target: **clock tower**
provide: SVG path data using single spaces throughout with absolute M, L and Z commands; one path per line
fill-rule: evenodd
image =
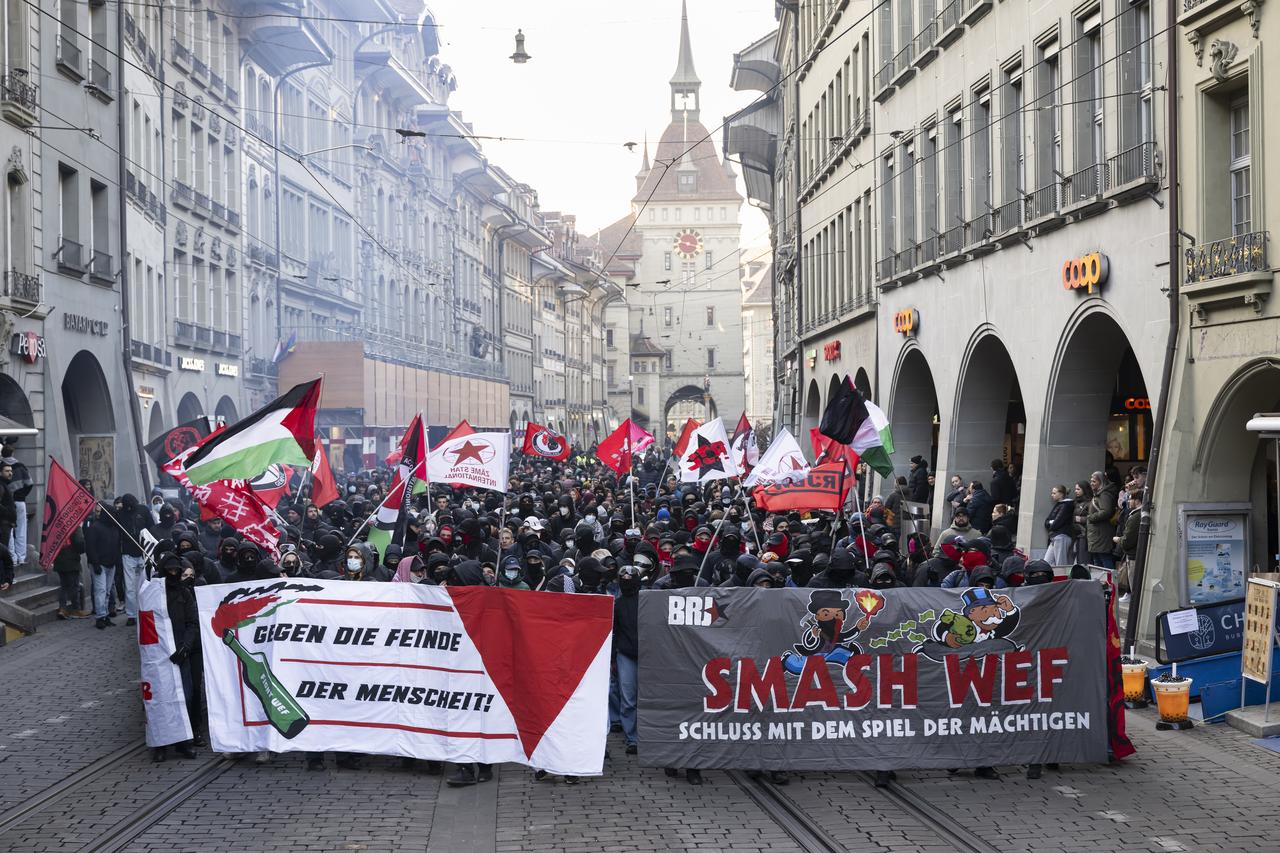
M 629 375 L 631 417 L 658 435 L 678 429 L 687 417 L 736 419 L 746 403 L 743 362 L 742 291 L 739 265 L 740 213 L 743 198 L 736 186 L 736 174 L 720 157 L 718 132 L 714 137 L 700 121 L 700 81 L 695 72 L 687 8 L 682 8 L 675 72 L 669 81 L 671 118 L 658 143 L 652 165 L 646 162 L 638 175 L 630 214 L 597 234 L 604 256 L 615 256 L 609 272 L 627 282 L 625 313 L 620 305 L 605 319 L 616 340 L 628 340 L 630 359 L 620 354 L 613 373 L 625 384 Z

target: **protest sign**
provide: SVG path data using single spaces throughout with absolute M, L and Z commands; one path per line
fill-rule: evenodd
M 547 595 L 504 589 L 283 579 L 197 588 L 204 653 L 211 742 L 215 751 L 335 751 L 395 755 L 459 762 L 518 762 L 557 773 L 594 776 L 601 773 L 605 747 L 613 599 L 590 595 Z
M 142 582 L 138 592 L 138 636 L 141 677 L 140 684 L 145 716 L 145 737 L 148 747 L 159 747 L 192 739 L 192 729 L 187 710 L 186 696 L 179 666 L 170 661 L 170 657 L 177 649 L 168 613 L 165 582 L 161 577 Z
M 1050 762 L 1093 763 L 1107 760 L 1106 613 L 1100 584 L 1080 581 L 991 591 L 984 589 L 689 589 L 642 592 L 639 608 L 639 756 L 644 765 L 670 767 L 816 771 L 967 767 Z

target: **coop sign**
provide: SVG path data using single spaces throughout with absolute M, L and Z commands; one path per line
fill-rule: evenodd
M 1091 296 L 1096 289 L 1100 290 L 1109 277 L 1109 261 L 1108 256 L 1094 252 L 1064 262 L 1061 275 L 1063 288 L 1069 290 L 1085 289 Z

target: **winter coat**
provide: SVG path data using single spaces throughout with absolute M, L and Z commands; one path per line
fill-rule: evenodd
M 1117 505 L 1117 487 L 1112 483 L 1107 483 L 1096 493 L 1090 502 L 1086 520 L 1086 535 L 1088 551 L 1092 553 L 1111 553 L 1115 543 L 1111 540 L 1115 535 L 1116 528 L 1111 520 L 1115 513 Z
M 1127 513 L 1121 533 L 1120 547 L 1126 559 L 1135 559 L 1138 542 L 1138 536 L 1141 518 L 1141 510 L 1136 508 Z
M 923 466 L 918 466 L 915 470 L 910 473 L 909 480 L 909 499 L 914 502 L 919 502 L 923 503 L 928 502 L 929 495 L 928 470 Z
M 943 531 L 934 544 L 934 551 L 940 548 L 943 543 L 956 536 L 962 536 L 967 542 L 977 538 L 981 535 L 972 524 L 962 529 L 957 527 L 953 524 Z
M 121 548 L 124 555 L 134 557 L 142 557 L 143 553 L 140 546 L 142 531 L 148 527 L 152 522 L 149 511 L 140 506 L 136 497 L 131 494 L 126 493 L 119 499 L 123 508 L 116 518 L 126 535 L 121 537 Z
M 86 556 L 90 565 L 105 568 L 121 568 L 120 531 L 105 513 L 101 513 L 89 526 L 84 536 Z
M 1070 535 L 1072 526 L 1074 522 L 1074 500 L 1067 496 L 1053 505 L 1044 523 L 1050 542 L 1054 536 L 1061 534 Z
M 194 652 L 199 646 L 199 619 L 194 592 L 183 583 L 172 583 L 166 580 L 166 606 L 174 637 L 175 649 L 179 651 Z
M 85 551 L 84 537 L 78 528 L 71 535 L 67 543 L 54 558 L 53 569 L 59 573 L 78 573 L 81 569 L 81 556 Z
M 976 487 L 968 502 L 968 507 L 971 526 L 985 534 L 990 530 L 992 512 L 995 502 L 991 494 L 984 489 Z
M 1015 482 L 1005 469 L 993 471 L 989 492 L 993 503 L 1001 503 L 1012 504 L 1017 502 L 1017 487 Z
M 613 637 L 615 653 L 634 659 L 638 659 L 638 610 L 639 596 L 638 592 L 630 595 L 622 594 L 615 601 Z

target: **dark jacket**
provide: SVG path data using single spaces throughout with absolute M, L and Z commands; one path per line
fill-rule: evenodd
M 909 499 L 914 502 L 928 503 L 929 495 L 928 470 L 921 464 L 909 475 Z
M 53 567 L 57 573 L 75 573 L 81 571 L 81 556 L 84 552 L 85 548 L 84 538 L 80 530 L 76 529 L 71 535 L 67 543 L 54 558 Z
M 1135 508 L 1127 512 L 1120 534 L 1121 538 L 1120 546 L 1124 557 L 1131 560 L 1136 558 L 1136 553 L 1141 515 L 1140 508 Z
M 1117 486 L 1112 483 L 1107 483 L 1095 494 L 1089 505 L 1087 516 L 1087 528 L 1086 533 L 1088 552 L 1111 554 L 1114 547 L 1112 540 L 1116 529 L 1111 520 L 1115 513 L 1117 505 Z
M 176 650 L 191 653 L 199 647 L 199 618 L 194 592 L 184 584 L 166 581 L 166 607 L 172 628 Z
M 971 526 L 984 534 L 989 532 L 992 520 L 991 515 L 995 502 L 992 495 L 982 488 L 980 484 L 974 490 L 968 502 L 968 507 Z
M 0 459 L 0 461 L 11 466 L 13 474 L 12 478 L 8 485 L 9 492 L 11 491 L 16 502 L 24 502 L 35 485 L 26 466 L 14 457 Z
M 638 612 L 639 592 L 630 595 L 624 594 L 615 599 L 614 622 L 614 652 L 634 659 L 638 659 Z
M 994 503 L 1001 503 L 1012 504 L 1017 502 L 1017 486 L 1013 479 L 1004 468 L 993 471 L 989 491 L 990 496 Z
M 121 566 L 120 533 L 117 527 L 105 513 L 101 512 L 89 526 L 84 536 L 85 552 L 90 565 L 105 568 L 113 567 L 119 569 Z
M 142 531 L 148 527 L 152 522 L 149 512 L 140 506 L 136 497 L 131 494 L 126 493 L 119 499 L 123 509 L 118 515 L 117 520 L 123 530 L 129 535 L 121 537 L 121 550 L 123 555 L 134 557 L 142 557 L 143 553 L 140 546 Z
M 1044 523 L 1050 541 L 1056 535 L 1063 534 L 1070 535 L 1073 524 L 1074 500 L 1070 497 L 1066 497 L 1054 504 Z

